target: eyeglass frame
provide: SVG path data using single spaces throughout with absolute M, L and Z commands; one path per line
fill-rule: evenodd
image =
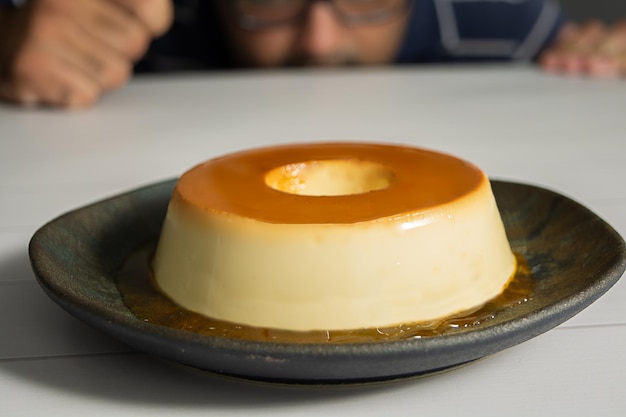
M 238 6 L 239 0 L 230 0 L 226 2 L 229 10 L 235 19 L 238 26 L 242 29 L 250 31 L 262 31 L 269 30 L 301 21 L 305 18 L 311 6 L 317 2 L 325 2 L 330 4 L 336 17 L 341 23 L 347 27 L 362 26 L 382 24 L 407 11 L 410 7 L 412 0 L 402 0 L 403 4 L 398 7 L 397 10 L 382 10 L 377 13 L 378 17 L 374 18 L 369 17 L 351 18 L 345 16 L 336 4 L 336 0 L 308 0 L 304 2 L 302 10 L 292 17 L 287 19 L 279 20 L 272 22 L 261 22 L 255 18 L 242 12 Z

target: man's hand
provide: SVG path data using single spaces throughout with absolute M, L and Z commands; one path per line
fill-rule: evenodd
M 539 60 L 541 66 L 547 71 L 569 75 L 584 75 L 592 77 L 626 77 L 626 20 L 610 27 L 598 21 L 594 21 L 583 25 L 569 24 L 562 29 L 555 44 L 542 53 Z
M 25 6 L 15 11 L 4 11 L 0 18 L 0 99 L 31 105 L 40 104 L 67 107 L 82 107 L 92 105 L 104 92 L 123 86 L 131 76 L 133 64 L 144 54 L 152 39 L 162 34 L 169 28 L 172 18 L 172 5 L 170 0 L 29 0 Z

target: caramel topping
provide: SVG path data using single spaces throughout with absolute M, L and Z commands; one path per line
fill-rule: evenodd
M 325 224 L 354 223 L 398 216 L 407 213 L 423 212 L 438 206 L 450 203 L 476 190 L 486 178 L 478 168 L 466 162 L 451 156 L 426 150 L 400 146 L 374 144 L 326 143 L 280 146 L 245 151 L 210 160 L 191 169 L 179 179 L 172 197 L 202 211 L 236 215 L 269 223 L 302 224 Z M 350 161 L 364 161 L 386 167 L 381 172 L 394 179 L 388 185 L 372 187 L 371 191 L 338 195 L 308 195 L 286 192 L 268 185 L 266 181 L 268 174 L 277 169 L 317 161 Z
M 521 256 L 517 256 L 517 268 L 515 274 L 501 294 L 473 310 L 460 313 L 429 322 L 415 322 L 386 327 L 345 330 L 294 331 L 253 327 L 215 319 L 190 311 L 175 303 L 159 290 L 155 284 L 149 266 L 150 260 L 154 249 L 152 245 L 147 245 L 129 256 L 116 278 L 116 283 L 126 305 L 138 319 L 158 325 L 205 335 L 255 341 L 289 343 L 360 343 L 385 342 L 443 335 L 489 325 L 499 315 L 526 302 L 531 299 L 534 282 L 527 264 Z

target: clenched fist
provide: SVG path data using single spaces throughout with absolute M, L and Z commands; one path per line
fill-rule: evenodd
M 556 42 L 540 56 L 540 63 L 543 68 L 549 71 L 569 75 L 584 75 L 592 77 L 626 77 L 626 21 L 622 21 L 610 26 L 598 21 L 592 21 L 582 25 L 570 23 L 562 29 Z
M 124 85 L 131 76 L 133 65 L 144 54 L 152 39 L 164 33 L 171 26 L 173 7 L 170 0 L 29 0 L 25 6 L 17 10 L 3 11 L 0 18 L 0 99 L 31 105 L 38 104 L 66 107 L 82 107 L 91 105 L 105 92 Z

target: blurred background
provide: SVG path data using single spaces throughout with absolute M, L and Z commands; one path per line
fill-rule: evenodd
M 591 17 L 596 17 L 607 22 L 613 22 L 621 18 L 626 18 L 626 0 L 559 0 L 567 16 L 572 20 L 579 22 L 587 20 Z

